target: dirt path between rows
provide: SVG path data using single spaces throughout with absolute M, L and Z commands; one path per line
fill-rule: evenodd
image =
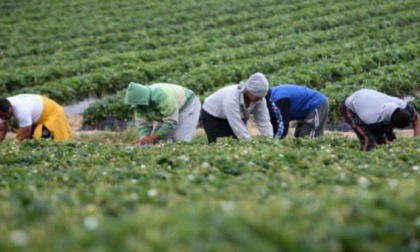
M 76 136 L 81 135 L 99 134 L 104 131 L 95 130 L 87 131 L 79 131 L 79 130 L 82 126 L 83 120 L 83 116 L 81 115 L 68 115 L 67 118 L 68 116 L 69 123 L 73 130 Z M 356 138 L 355 132 L 351 131 L 346 132 L 338 131 L 328 131 L 328 130 L 324 132 L 326 135 L 330 134 L 339 135 L 346 136 L 344 137 Z M 412 130 L 395 130 L 397 136 L 404 137 L 411 137 L 413 134 Z M 249 128 L 251 135 L 259 135 L 258 129 L 255 126 L 252 122 Z M 204 132 L 202 128 L 197 128 L 197 130 L 196 134 L 204 134 Z M 293 135 L 294 130 L 295 129 L 291 128 L 290 129 L 289 135 Z

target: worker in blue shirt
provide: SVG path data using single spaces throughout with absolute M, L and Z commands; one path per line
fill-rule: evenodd
M 295 137 L 309 137 L 311 138 L 323 136 L 329 110 L 329 102 L 325 95 L 315 90 L 302 86 L 291 84 L 282 84 L 269 89 L 266 99 L 272 125 L 273 125 L 274 137 L 280 139 L 284 138 L 288 133 L 290 121 L 294 120 L 298 121 L 295 132 Z

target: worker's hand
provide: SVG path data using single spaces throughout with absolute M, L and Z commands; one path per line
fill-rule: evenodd
M 134 145 L 144 145 L 156 143 L 159 138 L 160 137 L 156 134 L 150 136 L 146 136 L 135 142 Z

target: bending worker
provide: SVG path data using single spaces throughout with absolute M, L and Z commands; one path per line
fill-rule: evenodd
M 414 136 L 420 136 L 420 117 L 416 110 L 401 99 L 370 89 L 362 89 L 355 92 L 345 99 L 339 106 L 341 115 L 344 121 L 350 125 L 360 140 L 361 146 L 361 150 L 366 151 L 370 151 L 378 144 L 383 144 L 388 145 L 397 138 L 393 131 L 394 127 L 402 129 L 406 127 L 411 123 L 413 128 Z
M 275 138 L 282 139 L 288 134 L 289 126 L 290 121 L 294 120 L 298 121 L 294 135 L 297 137 L 309 137 L 311 138 L 323 136 L 326 123 L 329 111 L 329 103 L 327 97 L 319 91 L 302 86 L 291 84 L 283 84 L 271 88 L 266 96 L 267 104 L 270 114 L 271 122 L 273 126 L 274 134 Z
M 202 110 L 202 123 L 209 143 L 215 142 L 217 138 L 226 137 L 231 137 L 235 139 L 251 140 L 251 137 L 247 127 L 247 122 L 250 117 L 250 113 L 254 115 L 254 120 L 259 131 L 264 136 L 269 137 L 273 137 L 273 129 L 271 124 L 268 110 L 265 99 L 268 89 L 268 82 L 265 76 L 261 73 L 254 73 L 249 78 L 246 83 L 235 84 L 224 87 L 218 90 L 205 99 Z
M 167 140 L 171 139 L 176 142 L 181 141 L 190 142 L 194 135 L 196 127 L 198 123 L 201 107 L 201 103 L 199 99 L 192 90 L 186 88 L 175 84 L 159 83 L 148 86 L 131 82 L 128 87 L 125 98 L 125 104 L 132 106 L 134 108 L 135 118 L 139 123 L 138 139 L 134 145 L 143 145 L 154 144 L 161 140 Z
M 72 131 L 68 122 L 66 116 L 62 107 L 52 100 L 44 96 L 33 94 L 21 94 L 7 98 L 0 98 L 0 142 L 4 140 L 8 131 L 8 121 L 13 118 L 17 121 L 19 128 L 16 137 L 20 142 L 26 139 L 39 139 L 43 138 L 52 139 L 56 141 L 64 141 L 72 138 Z

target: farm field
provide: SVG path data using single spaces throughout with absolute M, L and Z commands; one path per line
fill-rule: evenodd
M 78 133 L 74 140 L 65 143 L 26 141 L 19 144 L 9 137 L 0 147 L 0 251 L 420 251 L 420 140 L 408 137 L 406 133 L 398 132 L 399 139 L 390 147 L 380 147 L 369 153 L 360 152 L 358 140 L 332 131 L 321 139 L 296 139 L 290 136 L 281 141 L 256 137 L 251 143 L 223 140 L 209 146 L 203 134 L 198 134 L 191 144 L 162 143 L 149 148 L 128 148 L 136 136 L 134 128 L 118 132 L 101 131 L 94 134 Z M 98 0 L 87 1 L 33 0 L 22 1 L 2 0 L 0 6 L 0 90 L 2 97 L 25 92 L 45 94 L 65 106 L 90 97 L 96 98 L 75 125 L 93 126 L 106 119 L 131 120 L 133 112 L 123 102 L 124 90 L 130 81 L 142 83 L 169 82 L 183 85 L 195 91 L 201 99 L 222 86 L 243 81 L 253 72 L 264 72 L 271 84 L 294 83 L 318 89 L 327 95 L 331 103 L 330 123 L 338 123 L 336 104 L 358 88 L 373 88 L 398 97 L 412 97 L 412 104 L 420 112 L 420 5 L 418 0 L 394 1 L 365 1 L 313 0 L 309 1 L 247 0 L 168 1 Z
M 360 152 L 354 139 L 331 135 L 317 140 L 288 138 L 283 141 L 257 139 L 249 143 L 226 140 L 207 146 L 203 137 L 197 137 L 192 144 L 163 144 L 147 148 L 127 149 L 135 131 L 78 136 L 74 142 L 58 144 L 46 141 L 27 141 L 21 144 L 11 141 L 4 143 L 0 149 L 2 160 L 0 167 L 1 198 L 0 207 L 1 232 L 0 247 L 2 251 L 34 250 L 101 251 L 218 251 L 222 250 L 261 251 L 419 251 L 420 216 L 419 212 L 420 142 L 412 138 L 401 138 L 390 148 L 380 148 L 370 153 Z

